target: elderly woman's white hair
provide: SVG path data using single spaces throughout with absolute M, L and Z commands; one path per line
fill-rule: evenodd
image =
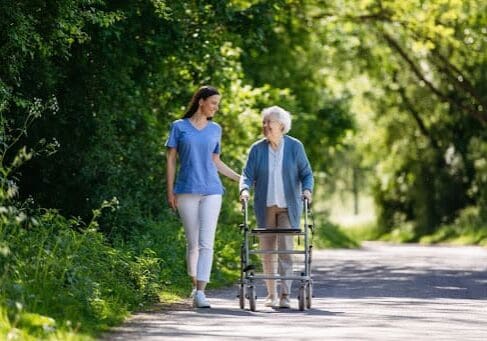
M 265 108 L 262 112 L 262 118 L 265 119 L 271 116 L 281 123 L 283 126 L 283 133 L 286 134 L 290 131 L 291 127 L 291 117 L 289 112 L 278 106 L 270 106 L 272 107 Z

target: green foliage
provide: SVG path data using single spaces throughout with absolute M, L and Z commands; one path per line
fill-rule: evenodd
M 480 0 L 370 1 L 273 0 L 269 1 L 175 1 L 152 0 L 112 2 L 101 0 L 9 1 L 0 2 L 0 153 L 1 157 L 0 306 L 1 335 L 17 332 L 19 338 L 53 337 L 66 330 L 66 339 L 80 331 L 97 330 L 121 320 L 130 310 L 157 298 L 162 287 L 184 294 L 189 288 L 184 261 L 184 237 L 180 222 L 165 204 L 165 141 L 170 121 L 180 118 L 193 91 L 204 83 L 219 87 L 224 98 L 215 120 L 223 127 L 222 159 L 239 172 L 249 147 L 260 135 L 260 111 L 266 106 L 281 105 L 293 114 L 292 135 L 303 141 L 324 196 L 331 196 L 338 182 L 349 184 L 349 174 L 356 174 L 355 190 L 365 187 L 370 177 L 379 214 L 379 227 L 346 233 L 323 217 L 317 217 L 316 245 L 352 247 L 364 236 L 399 241 L 416 241 L 429 233 L 432 242 L 467 235 L 471 243 L 483 243 L 487 218 L 486 108 L 487 104 L 486 4 Z M 237 185 L 224 179 L 226 189 L 216 241 L 212 285 L 235 282 L 241 236 L 236 226 L 240 219 Z
M 1 305 L 7 307 L 8 319 L 13 326 L 19 328 L 33 336 L 42 337 L 53 335 L 58 331 L 71 331 L 75 328 L 82 332 L 92 332 L 120 322 L 130 311 L 142 304 L 156 300 L 160 289 L 161 262 L 151 250 L 136 255 L 128 249 L 110 247 L 101 233 L 97 232 L 95 221 L 78 232 L 81 222 L 75 219 L 65 219 L 53 210 L 41 211 L 29 216 L 12 206 L 2 206 L 0 229 L 0 240 L 1 250 L 0 261 Z
M 316 226 L 314 238 L 312 243 L 318 248 L 355 248 L 359 246 L 357 240 L 350 236 L 347 231 L 341 228 L 337 225 L 325 219 L 320 219 Z
M 328 65 L 327 49 L 323 49 L 323 37 L 317 35 L 312 22 L 312 1 L 282 1 L 276 6 L 280 9 L 276 11 L 270 6 L 263 5 L 258 9 L 263 12 L 258 30 L 250 27 L 245 30 L 247 39 L 243 41 L 242 65 L 246 79 L 255 86 L 269 85 L 274 88 L 287 89 L 294 100 L 290 103 L 284 98 L 277 99 L 276 103 L 290 111 L 293 119 L 290 135 L 297 137 L 304 143 L 313 168 L 317 172 L 332 173 L 336 154 L 344 147 L 346 134 L 354 130 L 354 119 L 349 110 L 350 95 L 345 91 L 339 94 L 328 89 L 329 78 L 325 76 Z M 255 44 L 252 38 L 257 30 L 262 44 Z
M 475 138 L 471 140 L 469 147 L 469 152 L 468 156 L 473 164 L 475 171 L 475 177 L 470 189 L 471 197 L 478 197 L 479 218 L 486 222 L 487 222 L 487 148 L 487 142 L 479 138 Z
M 485 219 L 481 215 L 481 210 L 479 207 L 471 206 L 463 209 L 453 223 L 446 225 L 442 225 L 434 234 L 421 238 L 419 242 L 427 244 L 446 242 L 453 244 L 466 245 L 472 244 L 487 245 L 487 224 Z
M 462 208 L 473 203 L 482 207 L 482 194 L 485 183 L 478 184 L 485 174 L 481 165 L 483 157 L 469 146 L 476 145 L 475 150 L 485 138 L 486 115 L 485 76 L 486 57 L 483 24 L 487 21 L 485 3 L 478 1 L 448 1 L 439 0 L 424 2 L 330 1 L 320 8 L 315 1 L 310 1 L 313 25 L 320 36 L 328 38 L 328 84 L 335 84 L 333 92 L 349 92 L 353 94 L 350 108 L 356 115 L 359 129 L 364 130 L 351 139 L 350 152 L 360 156 L 352 158 L 357 166 L 367 166 L 374 170 L 374 189 L 382 234 L 402 226 L 409 226 L 403 230 L 408 240 L 417 240 L 420 236 L 434 232 L 439 225 L 452 222 Z

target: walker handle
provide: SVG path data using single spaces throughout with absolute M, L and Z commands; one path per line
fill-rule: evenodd
M 313 230 L 313 224 L 309 224 L 308 221 L 308 216 L 311 212 L 309 199 L 305 197 L 303 197 L 304 218 L 304 227 L 307 228 L 311 228 L 309 229 Z
M 248 199 L 242 199 L 240 201 L 242 205 L 243 221 L 243 222 L 244 223 L 240 224 L 240 228 L 248 228 Z

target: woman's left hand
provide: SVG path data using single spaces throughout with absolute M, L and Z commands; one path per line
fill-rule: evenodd
M 311 191 L 307 190 L 304 190 L 302 194 L 302 198 L 305 199 L 307 199 L 309 204 L 311 204 L 312 200 L 312 195 Z

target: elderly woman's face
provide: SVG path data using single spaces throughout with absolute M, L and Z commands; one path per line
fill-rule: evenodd
M 270 115 L 264 118 L 262 123 L 263 125 L 263 133 L 265 137 L 270 139 L 277 138 L 281 137 L 283 134 L 283 125 L 274 116 Z

